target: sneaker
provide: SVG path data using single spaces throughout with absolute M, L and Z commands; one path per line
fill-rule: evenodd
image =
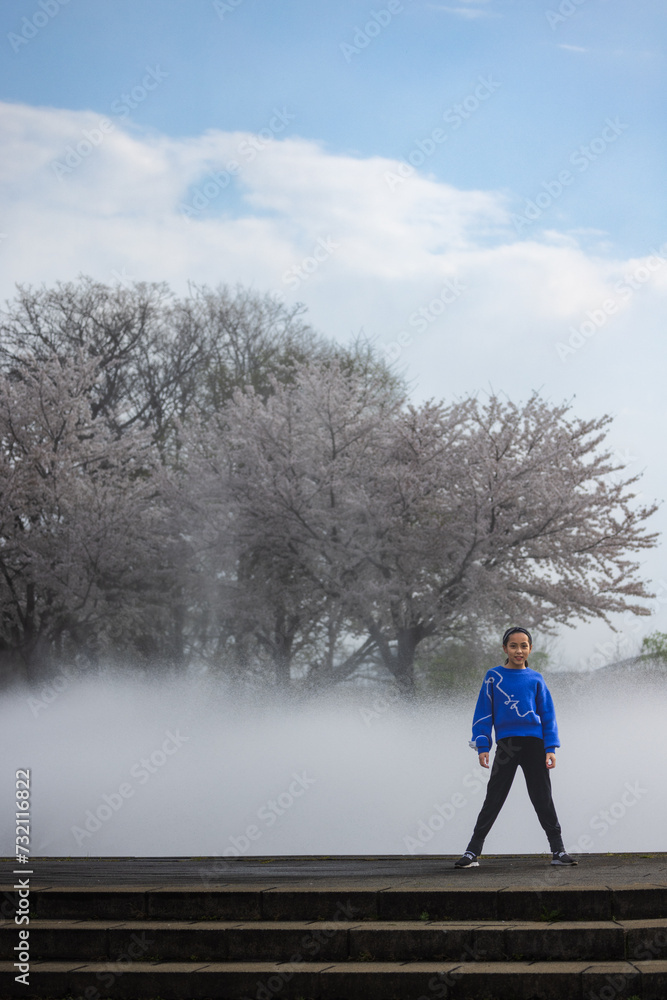
M 578 865 L 578 861 L 575 860 L 564 851 L 553 852 L 551 864 L 553 865 L 570 866 Z
M 466 851 L 459 860 L 455 862 L 455 867 L 460 868 L 478 867 L 479 863 L 476 855 L 468 851 Z

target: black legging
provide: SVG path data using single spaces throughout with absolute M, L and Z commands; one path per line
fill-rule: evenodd
M 552 852 L 564 850 L 560 826 L 552 799 L 550 774 L 546 766 L 546 757 L 543 740 L 536 737 L 516 736 L 498 740 L 484 803 L 480 812 L 467 850 L 476 855 L 480 854 L 486 837 L 497 817 L 508 795 L 519 765 L 523 770 L 529 796 L 537 814 L 540 823 L 547 835 Z

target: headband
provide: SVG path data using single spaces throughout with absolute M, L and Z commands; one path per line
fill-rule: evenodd
M 530 633 L 527 629 L 520 627 L 512 627 L 507 630 L 503 636 L 502 645 L 505 646 L 509 637 L 514 633 L 524 633 L 528 638 L 530 644 L 532 647 L 532 638 Z

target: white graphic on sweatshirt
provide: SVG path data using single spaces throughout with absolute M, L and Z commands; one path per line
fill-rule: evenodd
M 506 697 L 505 705 L 510 707 L 511 710 L 515 710 L 518 716 L 522 718 L 532 713 L 539 721 L 539 717 L 534 711 L 530 709 L 526 713 L 521 713 L 518 708 L 518 699 L 514 698 L 509 694 L 503 690 L 499 682 L 495 686 L 499 693 Z M 493 671 L 501 680 L 503 679 L 502 675 L 497 671 Z
M 499 680 L 495 685 L 496 690 L 505 698 L 505 705 L 510 707 L 510 710 L 516 711 L 518 717 L 523 718 L 530 714 L 534 715 L 538 722 L 541 721 L 537 713 L 530 709 L 524 713 L 520 712 L 518 706 L 518 699 L 512 696 L 502 689 Z M 488 714 L 473 721 L 473 728 L 487 718 L 492 718 L 493 713 Z M 489 686 L 494 684 L 493 677 L 489 676 L 484 682 L 487 690 L 487 699 L 489 696 Z M 495 670 L 490 672 L 496 675 L 502 682 L 503 678 L 501 673 Z M 469 746 L 476 749 L 476 741 L 469 741 Z

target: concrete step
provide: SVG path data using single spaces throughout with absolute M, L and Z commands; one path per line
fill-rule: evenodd
M 598 886 L 500 889 L 459 887 L 451 889 L 401 887 L 374 889 L 359 889 L 344 883 L 335 888 L 249 887 L 232 886 L 202 890 L 191 887 L 123 887 L 85 888 L 79 887 L 33 888 L 30 897 L 31 915 L 41 919 L 255 920 L 506 920 L 585 920 L 600 921 L 667 917 L 667 887 L 659 885 Z
M 585 922 L 462 922 L 366 921 L 362 922 L 202 921 L 95 921 L 31 919 L 30 926 L 30 958 L 34 961 L 104 961 L 133 960 L 171 962 L 281 961 L 293 960 L 394 962 L 429 961 L 605 961 L 667 959 L 667 920 Z M 11 921 L 0 923 L 0 960 L 12 960 L 17 942 L 17 926 Z
M 664 1000 L 667 995 L 667 960 L 632 962 L 446 962 L 428 963 L 318 962 L 282 963 L 258 962 L 172 962 L 157 964 L 146 962 L 108 963 L 58 962 L 32 963 L 28 987 L 15 981 L 11 963 L 0 963 L 0 995 L 4 998 L 26 997 L 73 998 L 160 998 L 164 1000 L 201 1000 L 213 997 L 223 1000 L 278 1000 L 420 1000 L 445 997 L 449 1000 L 627 1000 Z
M 29 940 L 20 944 L 14 913 L 28 904 L 13 893 L 11 883 L 0 887 L 0 997 L 148 1000 L 300 1000 L 583 1000 L 667 1000 L 667 880 L 665 867 L 619 858 L 605 865 L 599 858 L 585 883 L 580 873 L 528 871 L 530 859 L 517 875 L 503 859 L 482 881 L 453 869 L 443 876 L 373 874 L 376 861 L 369 859 L 367 872 L 354 879 L 340 875 L 340 859 L 332 859 L 332 873 L 319 869 L 328 859 L 274 862 L 284 874 L 272 880 L 258 868 L 253 882 L 239 864 L 225 884 L 201 885 L 197 860 L 181 871 L 180 882 L 158 881 L 163 869 L 156 863 L 151 882 L 140 882 L 141 863 L 132 867 L 130 882 L 95 884 L 95 865 L 79 883 L 54 867 L 54 881 L 33 879 L 29 889 Z M 623 872 L 635 872 L 646 880 L 633 885 Z M 123 859 L 103 870 L 125 872 Z M 25 967 L 28 980 L 16 980 Z M 302 875 L 312 865 L 312 879 Z

